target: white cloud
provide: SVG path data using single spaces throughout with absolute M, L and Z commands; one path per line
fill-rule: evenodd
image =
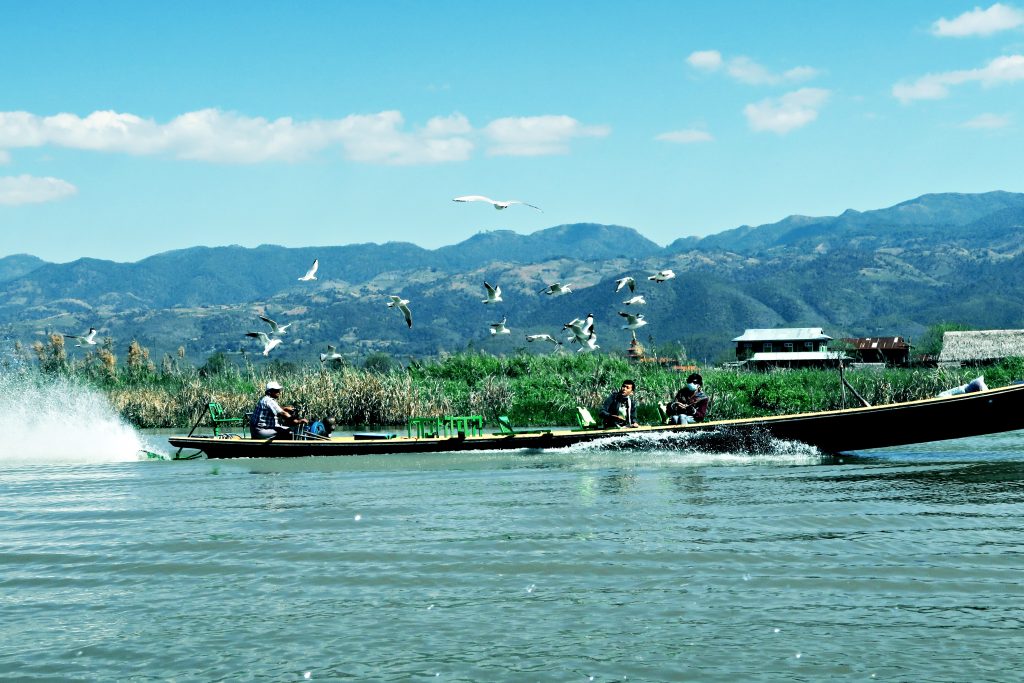
M 713 141 L 714 137 L 706 131 L 698 129 L 680 129 L 682 130 L 670 131 L 656 136 L 656 140 L 682 144 L 687 144 Z
M 713 50 L 692 52 L 686 60 L 695 69 L 705 71 L 717 71 L 724 67 L 726 74 L 738 82 L 753 85 L 771 85 L 783 83 L 793 83 L 808 80 L 817 76 L 820 72 L 812 67 L 806 66 L 799 66 L 788 70 L 780 74 L 772 72 L 762 65 L 745 56 L 737 56 L 725 61 L 720 52 Z
M 722 66 L 723 60 L 720 52 L 715 50 L 710 50 L 706 51 L 696 51 L 690 54 L 686 61 L 693 67 L 699 69 L 713 71 L 718 69 Z
M 892 95 L 905 104 L 918 99 L 942 99 L 948 96 L 950 87 L 977 81 L 987 88 L 998 84 L 1024 80 L 1024 55 L 1009 55 L 995 58 L 985 66 L 979 69 L 959 70 L 922 76 L 911 84 L 895 84 L 892 89 Z
M 1000 115 L 989 113 L 984 113 L 960 124 L 960 127 L 972 129 L 998 129 L 1005 128 L 1011 125 L 1011 117 L 1008 115 Z
M 951 20 L 941 18 L 932 24 L 932 33 L 937 36 L 950 37 L 987 36 L 1000 31 L 1016 28 L 1024 24 L 1024 12 L 997 2 L 985 10 L 978 7 Z
M 51 177 L 35 177 L 28 175 L 0 177 L 0 205 L 16 205 L 47 202 L 59 200 L 77 194 L 77 188 L 72 184 L 60 179 Z
M 338 119 L 297 121 L 288 116 L 272 120 L 213 109 L 205 109 L 182 114 L 163 124 L 128 113 L 100 110 L 83 117 L 68 113 L 42 117 L 25 111 L 0 112 L 0 150 L 24 147 L 52 146 L 138 155 L 162 155 L 205 162 L 251 164 L 266 162 L 297 162 L 331 147 L 340 147 L 347 158 L 358 162 L 388 164 L 415 164 L 463 161 L 470 157 L 481 134 L 496 143 L 491 154 L 542 154 L 565 153 L 570 138 L 608 135 L 607 126 L 585 126 L 568 116 L 549 116 L 497 119 L 478 131 L 462 113 L 432 118 L 424 126 L 408 128 L 400 111 L 385 111 L 373 114 L 354 114 Z
M 819 109 L 823 106 L 830 96 L 830 91 L 823 89 L 803 88 L 776 98 L 768 98 L 756 103 L 748 104 L 743 110 L 752 130 L 773 132 L 781 135 L 806 125 L 817 119 Z
M 570 116 L 549 115 L 530 117 L 510 117 L 493 120 L 484 128 L 483 133 L 492 142 L 487 152 L 492 155 L 527 156 L 554 154 L 562 154 L 568 151 L 568 145 L 571 139 L 582 137 L 605 137 L 611 132 L 608 126 L 586 126 Z

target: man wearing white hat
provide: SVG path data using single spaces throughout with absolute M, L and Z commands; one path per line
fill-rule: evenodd
M 292 410 L 281 407 L 277 400 L 281 393 L 282 385 L 275 381 L 269 381 L 265 388 L 265 394 L 258 402 L 250 419 L 250 431 L 253 439 L 268 439 L 272 438 L 291 439 L 292 435 L 290 428 L 284 425 L 307 424 L 307 419 L 296 419 Z

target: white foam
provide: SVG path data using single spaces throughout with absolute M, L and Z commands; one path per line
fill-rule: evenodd
M 68 379 L 40 375 L 33 371 L 22 371 L 0 376 L 0 435 L 5 445 L 0 451 L 0 465 L 11 463 L 61 463 L 137 461 L 144 442 L 140 433 L 123 421 L 100 391 Z
M 599 451 L 619 451 L 646 452 L 685 455 L 687 460 L 695 463 L 746 464 L 768 463 L 783 464 L 819 464 L 825 456 L 817 449 L 801 442 L 776 439 L 766 435 L 752 443 L 750 439 L 735 438 L 727 432 L 710 431 L 642 432 L 628 432 L 573 445 L 563 450 L 570 452 Z

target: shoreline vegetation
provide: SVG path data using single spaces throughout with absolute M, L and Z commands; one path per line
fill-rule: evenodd
M 588 407 L 594 415 L 608 394 L 628 378 L 637 381 L 640 422 L 658 423 L 657 402 L 667 400 L 684 383 L 686 374 L 651 363 L 637 363 L 612 355 L 565 353 L 500 357 L 480 352 L 463 352 L 402 367 L 385 355 L 359 369 L 340 363 L 311 366 L 276 364 L 238 366 L 216 353 L 199 369 L 185 362 L 183 352 L 176 358 L 166 355 L 158 368 L 145 348 L 132 341 L 125 364 L 119 366 L 110 339 L 77 359 L 68 359 L 62 338 L 54 335 L 48 344 L 37 342 L 30 353 L 19 347 L 5 363 L 7 372 L 69 378 L 101 391 L 124 420 L 139 428 L 190 428 L 211 401 L 220 403 L 228 416 L 241 416 L 252 409 L 267 381 L 274 379 L 285 386 L 282 403 L 300 406 L 303 415 L 316 418 L 332 416 L 342 425 L 354 427 L 402 427 L 412 416 L 483 415 L 487 424 L 496 426 L 498 415 L 507 416 L 517 428 L 574 424 L 576 406 Z M 707 368 L 703 372 L 706 391 L 714 397 L 710 419 L 728 419 L 831 410 L 844 407 L 840 376 L 836 369 L 810 369 L 755 372 Z M 928 398 L 984 373 L 988 385 L 996 388 L 1024 378 L 1024 358 L 1011 358 L 984 368 L 893 368 L 846 371 L 847 381 L 872 405 Z M 860 405 L 848 390 L 845 408 Z

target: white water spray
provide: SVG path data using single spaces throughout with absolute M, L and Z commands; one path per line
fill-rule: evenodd
M 825 456 L 816 448 L 799 442 L 776 439 L 766 435 L 755 443 L 750 443 L 727 433 L 714 431 L 638 432 L 625 431 L 619 435 L 610 436 L 576 444 L 566 448 L 566 452 L 608 452 L 627 451 L 635 453 L 660 453 L 682 458 L 690 464 L 769 464 L 792 465 L 815 464 L 822 462 Z
M 0 432 L 4 444 L 0 451 L 0 465 L 12 463 L 64 463 L 137 461 L 143 445 L 142 435 L 122 420 L 101 392 L 67 379 L 40 375 L 32 371 L 22 371 L 0 376 Z

